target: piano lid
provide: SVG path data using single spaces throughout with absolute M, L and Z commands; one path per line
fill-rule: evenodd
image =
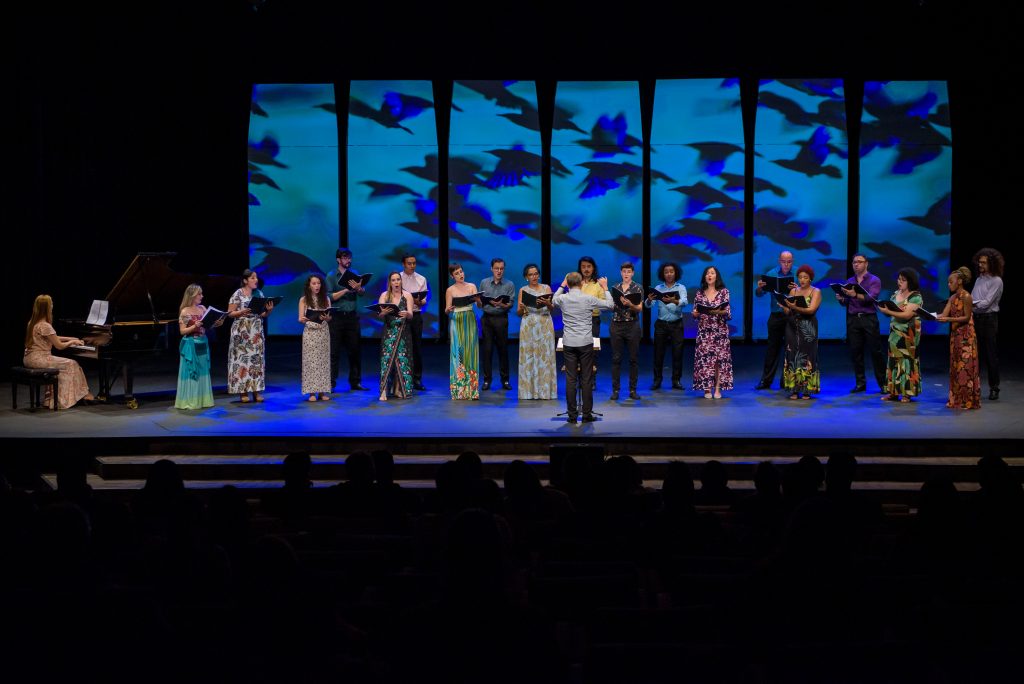
M 237 285 L 238 279 L 230 276 L 202 275 L 177 272 L 170 268 L 170 261 L 176 256 L 176 252 L 140 252 L 134 258 L 107 296 L 107 300 L 110 304 L 111 317 L 108 322 L 176 320 L 178 316 L 178 308 L 188 284 L 199 283 L 204 289 L 204 301 L 219 308 L 226 308 L 227 300 Z

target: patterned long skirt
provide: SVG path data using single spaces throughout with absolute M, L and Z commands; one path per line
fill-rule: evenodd
M 479 362 L 477 323 L 473 310 L 454 312 L 450 320 L 450 391 L 452 400 L 479 400 L 478 366 Z
M 260 392 L 265 390 L 265 341 L 262 317 L 257 316 L 248 316 L 235 319 L 232 325 L 228 357 L 228 394 L 242 394 L 248 392 Z
M 557 387 L 555 341 L 552 320 L 549 315 L 529 313 L 521 319 L 519 338 L 518 399 L 557 399 Z
M 410 342 L 410 329 L 405 323 L 404 319 L 392 316 L 387 319 L 384 335 L 381 342 L 380 375 L 380 393 L 391 392 L 397 397 L 406 398 L 412 395 L 412 366 L 408 351 Z
M 330 334 L 329 323 L 320 323 L 306 322 L 302 336 L 302 361 L 301 392 L 305 394 L 330 393 L 332 384 L 330 374 Z
M 815 316 L 792 315 L 787 319 L 785 361 L 783 375 L 783 387 L 788 390 L 815 393 L 820 392 L 820 371 L 818 361 L 818 324 Z
M 917 354 L 920 341 L 920 322 L 916 317 L 907 325 L 899 325 L 895 322 L 891 322 L 888 340 L 888 354 L 886 374 L 886 390 L 890 395 L 919 396 L 922 390 L 920 364 Z
M 971 409 L 980 408 L 981 396 L 981 388 L 977 340 L 973 320 L 961 325 L 950 332 L 950 376 L 947 408 Z

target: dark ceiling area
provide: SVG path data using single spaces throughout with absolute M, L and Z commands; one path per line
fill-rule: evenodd
M 95 5 L 34 9 L 9 17 L 8 143 L 15 178 L 6 183 L 5 221 L 17 255 L 14 330 L 21 331 L 31 297 L 41 291 L 84 300 L 101 297 L 137 250 L 178 250 L 184 269 L 232 273 L 244 267 L 247 226 L 244 167 L 249 92 L 253 82 L 343 82 L 349 79 L 402 78 L 443 80 L 461 78 L 641 80 L 688 77 L 839 77 L 852 80 L 929 79 L 949 81 L 954 137 L 953 261 L 963 261 L 985 242 L 1009 252 L 1016 230 L 1009 200 L 1017 194 L 1022 141 L 1008 112 L 1019 112 L 1020 71 L 1015 62 L 1021 10 L 1009 3 L 943 3 L 920 0 L 819 3 L 660 3 L 535 2 L 484 4 L 319 3 L 308 0 L 227 0 L 223 2 L 182 2 L 115 14 Z

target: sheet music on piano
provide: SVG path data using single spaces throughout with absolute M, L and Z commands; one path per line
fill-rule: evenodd
M 105 325 L 109 314 L 109 302 L 102 300 L 93 300 L 86 323 L 90 325 Z

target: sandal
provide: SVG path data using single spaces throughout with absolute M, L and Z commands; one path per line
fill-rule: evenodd
M 790 400 L 797 400 L 800 398 L 800 394 L 796 392 L 790 394 L 788 398 Z
M 887 394 L 880 397 L 880 400 L 885 401 L 897 401 L 899 400 L 898 395 Z
M 720 391 L 716 391 L 713 395 L 713 398 L 717 400 L 722 398 L 722 395 Z
M 807 393 L 805 393 L 801 398 L 804 400 L 811 400 L 812 398 L 811 394 Z
M 901 402 L 899 403 L 911 403 L 911 398 L 907 396 L 903 396 L 899 401 Z
M 316 402 L 318 399 L 316 394 L 311 394 L 308 398 L 309 403 L 310 402 Z
M 711 400 L 712 398 L 712 394 L 710 391 L 706 391 L 704 394 L 704 398 L 708 400 Z
M 331 398 L 329 394 L 323 392 L 320 396 L 320 401 L 330 401 Z
M 254 401 L 257 403 L 261 403 L 264 401 L 264 397 L 261 395 L 254 393 Z
M 248 395 L 242 395 L 240 399 L 241 404 L 242 403 L 250 403 L 250 399 Z

